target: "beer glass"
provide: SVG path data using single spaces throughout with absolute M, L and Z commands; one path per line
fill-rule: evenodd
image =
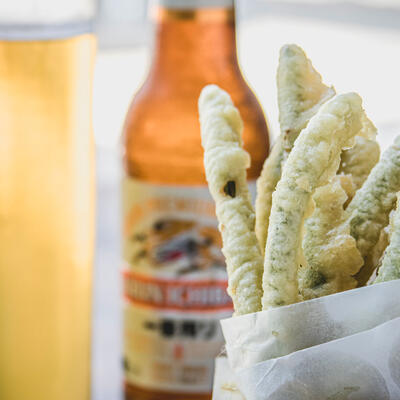
M 94 4 L 89 0 L 6 0 L 0 2 L 0 400 L 88 400 L 90 390 L 90 340 L 91 290 L 94 232 L 94 158 L 91 116 L 92 73 L 95 51 L 95 39 L 91 33 L 91 20 L 94 13 Z

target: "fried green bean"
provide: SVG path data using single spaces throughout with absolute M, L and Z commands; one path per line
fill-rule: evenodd
M 316 113 L 320 107 L 324 103 L 335 95 L 335 91 L 333 87 L 329 87 L 323 84 L 321 76 L 315 69 L 300 46 L 289 44 L 281 47 L 277 77 L 278 95 L 279 119 L 281 131 L 284 135 L 284 147 L 286 151 L 290 151 L 297 137 L 303 128 L 305 128 L 308 122 Z
M 356 276 L 356 278 L 360 286 L 365 285 L 376 267 L 376 265 L 373 260 L 377 257 L 372 257 L 372 250 L 377 243 L 382 229 L 388 224 L 390 211 L 395 207 L 396 199 L 396 194 L 400 189 L 400 136 L 395 139 L 394 144 L 387 149 L 383 154 L 380 160 L 372 170 L 364 184 L 356 193 L 346 210 L 348 214 L 347 221 L 350 227 L 350 233 L 355 239 L 359 250 L 364 260 L 364 264 Z
M 265 162 L 260 176 L 257 180 L 257 192 L 255 208 L 256 212 L 256 219 L 255 230 L 257 238 L 259 242 L 262 253 L 265 251 L 265 245 L 267 238 L 268 228 L 272 202 L 272 194 L 275 190 L 277 184 L 281 177 L 284 156 L 283 141 L 283 136 L 279 136 L 277 141 L 273 147 L 269 156 Z
M 199 109 L 205 169 L 210 192 L 216 204 L 216 212 L 223 241 L 223 252 L 227 262 L 228 280 L 228 292 L 232 298 L 236 315 L 259 311 L 261 307 L 262 288 L 261 283 L 263 264 L 262 256 L 254 230 L 255 224 L 255 216 L 251 201 L 246 179 L 246 170 L 250 164 L 250 158 L 248 154 L 242 147 L 242 121 L 228 94 L 215 85 L 209 85 L 203 89 L 199 99 Z
M 355 145 L 351 148 L 343 151 L 341 158 L 341 162 L 338 173 L 351 176 L 356 190 L 360 189 L 363 183 L 364 183 L 372 169 L 377 163 L 379 161 L 380 153 L 380 148 L 376 140 L 365 138 L 357 135 Z
M 374 282 L 374 283 L 378 283 L 392 280 L 396 279 L 400 279 L 400 194 L 397 192 L 397 206 L 392 218 L 391 223 L 389 238 L 390 241 L 384 253 L 381 264 L 378 271 L 378 275 Z
M 362 127 L 361 119 L 363 112 L 361 99 L 355 92 L 336 96 L 322 106 L 298 137 L 294 146 L 282 171 L 282 176 L 272 197 L 272 206 L 265 255 L 263 281 L 263 297 L 262 301 L 263 309 L 294 303 L 299 300 L 297 272 L 301 261 L 301 239 L 304 219 L 313 193 L 320 186 L 327 184 L 336 173 L 340 162 L 340 156 L 342 149 L 350 145 Z
M 322 81 L 321 76 L 315 69 L 303 50 L 299 46 L 292 44 L 281 47 L 277 76 L 278 102 L 281 134 L 272 150 L 270 155 L 265 162 L 260 176 L 257 182 L 256 213 L 256 234 L 260 244 L 261 251 L 264 252 L 267 239 L 270 211 L 271 213 L 272 195 L 281 176 L 282 167 L 300 132 L 307 124 L 312 116 L 316 114 L 320 106 L 335 95 L 335 88 L 326 86 Z
M 358 282 L 353 278 L 363 264 L 363 260 L 356 246 L 356 242 L 350 234 L 348 225 L 343 224 L 345 216 L 343 206 L 347 199 L 346 193 L 341 186 L 340 177 L 336 176 L 331 182 L 318 188 L 313 195 L 315 209 L 311 216 L 305 220 L 305 233 L 302 247 L 306 262 L 302 264 L 299 270 L 299 291 L 303 300 L 331 294 L 350 289 L 355 288 Z

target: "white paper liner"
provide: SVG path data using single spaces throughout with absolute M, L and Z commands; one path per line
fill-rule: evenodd
M 235 381 L 237 379 L 230 366 L 226 357 L 220 356 L 215 361 L 215 370 L 213 390 L 213 394 L 212 399 L 215 400 L 245 400 L 245 399 L 239 390 Z
M 340 399 L 363 400 L 400 400 L 400 280 L 390 282 L 382 283 L 292 305 L 261 312 L 228 319 L 222 322 L 229 362 L 234 374 L 232 378 L 247 400 L 259 399 L 286 400 L 336 400 Z

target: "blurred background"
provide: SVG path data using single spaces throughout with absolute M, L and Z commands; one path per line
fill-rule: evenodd
M 278 117 L 275 78 L 279 49 L 284 43 L 296 43 L 303 47 L 327 84 L 333 84 L 338 92 L 357 91 L 363 98 L 366 111 L 378 128 L 378 140 L 384 149 L 396 134 L 400 134 L 400 78 L 400 2 L 396 0 L 361 0 L 355 1 L 311 0 L 237 0 L 237 41 L 240 63 L 245 76 L 261 102 L 268 119 L 273 139 L 278 135 Z M 97 400 L 112 400 L 122 398 L 121 389 L 122 372 L 120 366 L 121 335 L 119 221 L 120 149 L 119 144 L 122 125 L 130 100 L 143 81 L 150 62 L 152 29 L 148 16 L 148 0 L 99 0 L 96 26 L 99 47 L 96 62 L 94 86 L 94 131 L 97 145 L 98 217 L 95 285 L 93 398 Z

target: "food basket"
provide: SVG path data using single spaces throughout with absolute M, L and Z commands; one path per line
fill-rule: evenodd
M 254 400 L 333 400 L 340 399 L 363 400 L 396 400 L 400 398 L 400 280 L 394 280 L 265 311 L 222 320 L 227 356 L 216 359 L 216 368 L 213 400 L 239 399 Z

